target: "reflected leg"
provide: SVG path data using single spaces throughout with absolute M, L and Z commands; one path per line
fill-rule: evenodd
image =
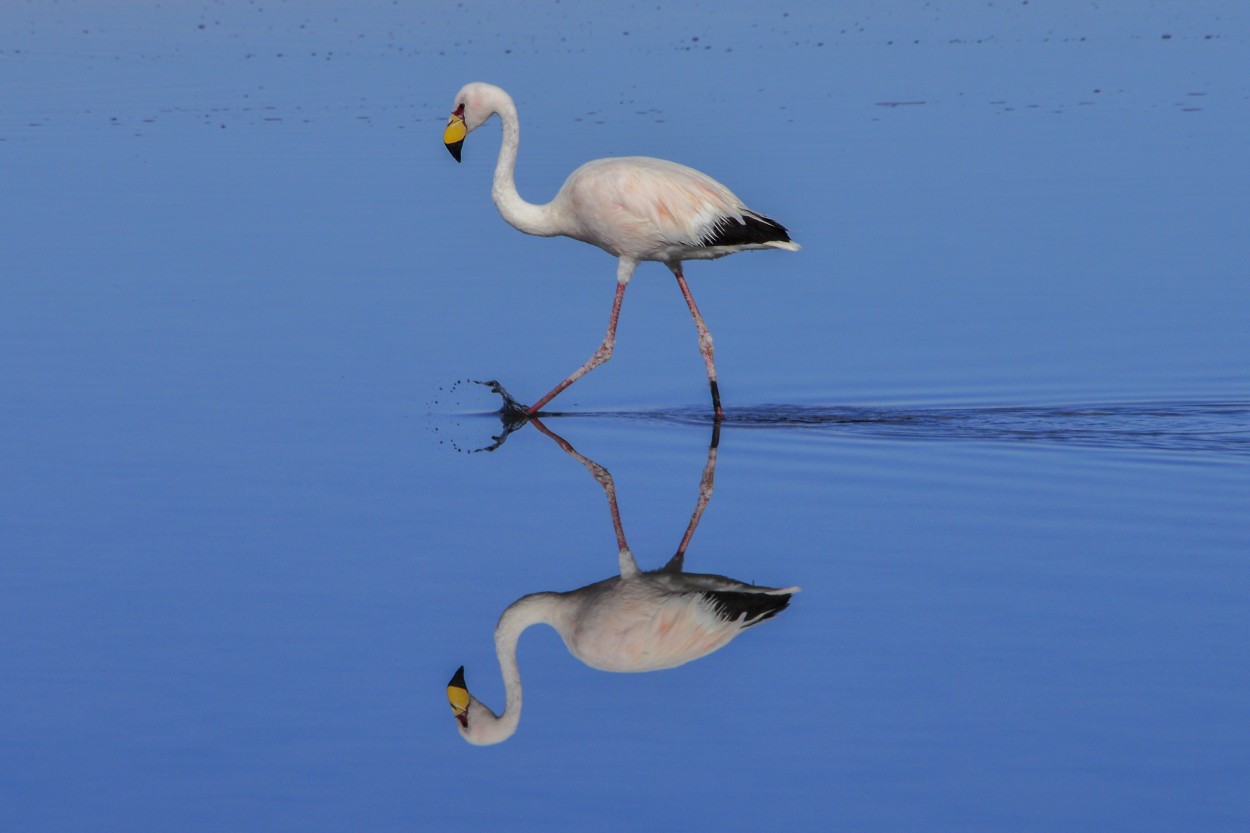
M 718 421 L 713 427 L 713 435 L 709 446 L 707 459 L 700 483 L 699 497 L 690 521 L 676 552 L 663 569 L 670 572 L 681 572 L 684 565 L 684 556 L 694 533 L 709 502 L 714 488 L 714 477 L 719 439 L 720 426 Z
M 571 444 L 548 428 L 536 417 L 531 417 L 530 422 L 542 433 L 558 444 L 561 449 L 582 463 L 604 490 L 608 503 L 619 552 L 621 575 L 626 576 L 636 574 L 639 570 L 626 541 L 616 496 L 614 481 L 609 471 L 601 465 L 579 453 Z

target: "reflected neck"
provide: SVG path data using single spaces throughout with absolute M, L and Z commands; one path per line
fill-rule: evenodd
M 501 616 L 495 631 L 495 643 L 506 694 L 505 710 L 499 715 L 500 731 L 510 735 L 514 732 L 519 722 L 522 708 L 522 687 L 517 658 L 517 644 L 522 632 L 532 625 L 542 623 L 553 624 L 558 616 L 558 601 L 560 594 L 545 592 L 522 597 L 507 608 Z

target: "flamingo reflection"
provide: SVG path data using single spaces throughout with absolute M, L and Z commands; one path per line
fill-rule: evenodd
M 461 735 L 471 744 L 486 745 L 502 742 L 515 733 L 521 716 L 522 687 L 517 658 L 517 644 L 522 631 L 540 622 L 554 627 L 573 656 L 595 669 L 619 672 L 653 671 L 677 667 L 720 649 L 745 630 L 783 611 L 799 587 L 773 588 L 748 584 L 720 575 L 683 572 L 685 552 L 712 494 L 718 432 L 714 430 L 694 512 L 675 554 L 663 567 L 652 571 L 641 571 L 626 542 L 611 474 L 599 464 L 583 456 L 536 418 L 528 421 L 586 467 L 605 492 L 618 545 L 620 574 L 568 592 L 542 592 L 521 597 L 504 611 L 495 629 L 495 643 L 506 694 L 505 709 L 498 715 L 469 693 L 462 666 L 448 684 L 447 694 Z

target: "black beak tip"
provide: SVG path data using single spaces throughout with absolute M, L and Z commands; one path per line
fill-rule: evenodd
M 463 143 L 463 140 L 460 141 L 446 144 L 447 149 L 457 162 L 461 162 L 461 151 Z
M 464 668 L 462 665 L 449 681 L 448 686 L 454 686 L 467 689 L 464 676 Z

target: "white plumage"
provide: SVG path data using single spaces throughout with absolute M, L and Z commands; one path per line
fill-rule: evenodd
M 715 258 L 750 249 L 799 249 L 782 225 L 750 209 L 722 184 L 697 170 L 668 161 L 644 157 L 609 158 L 589 162 L 572 173 L 550 204 L 536 205 L 524 201 L 516 190 L 514 173 L 519 141 L 519 126 L 515 104 L 504 90 L 486 83 L 470 83 L 459 91 L 443 138 L 451 153 L 459 161 L 465 136 L 497 114 L 503 123 L 503 136 L 491 194 L 504 220 L 523 232 L 543 236 L 566 236 L 595 245 L 618 258 L 617 287 L 607 334 L 601 346 L 585 364 L 526 410 L 532 416 L 577 379 L 611 357 L 623 292 L 641 261 L 663 262 L 674 273 L 696 324 L 717 418 L 723 417 L 713 357 L 712 340 L 685 281 L 681 265 L 684 260 Z
M 499 743 L 514 735 L 521 717 L 522 689 L 516 645 L 522 632 L 533 624 L 549 624 L 559 633 L 570 653 L 592 668 L 616 672 L 641 672 L 675 668 L 721 648 L 744 630 L 772 616 L 787 606 L 790 596 L 800 588 L 772 588 L 750 585 L 722 576 L 670 572 L 668 567 L 652 572 L 640 572 L 628 551 L 624 553 L 634 571 L 565 593 L 537 593 L 520 598 L 504 611 L 495 629 L 495 643 L 506 694 L 505 710 L 498 715 L 468 693 L 462 667 L 449 683 L 449 692 L 461 735 L 476 746 Z

